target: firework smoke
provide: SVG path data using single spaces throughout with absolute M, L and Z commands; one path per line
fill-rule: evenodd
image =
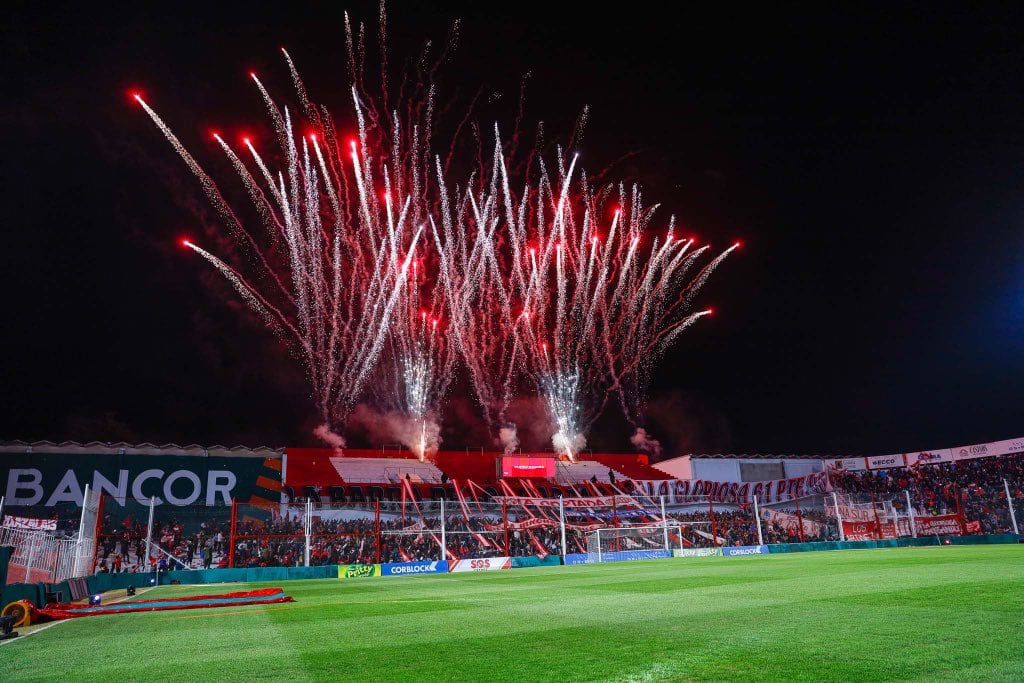
M 644 452 L 655 457 L 660 456 L 661 452 L 661 443 L 657 440 L 651 437 L 645 429 L 641 427 L 637 427 L 635 432 L 630 438 L 631 442 L 637 450 Z
M 511 454 L 517 451 L 520 445 L 517 429 L 515 424 L 509 423 L 500 428 L 499 433 L 499 441 L 503 448 L 505 454 Z
M 358 404 L 349 417 L 347 425 L 350 430 L 363 432 L 369 441 L 380 444 L 386 444 L 396 442 L 412 451 L 422 459 L 438 451 L 441 443 L 440 425 L 431 414 L 420 420 L 399 410 L 379 411 L 366 404 Z
M 344 448 L 346 444 L 344 438 L 340 435 L 332 431 L 329 426 L 325 424 L 321 424 L 314 428 L 313 435 L 326 444 L 331 447 L 339 450 Z

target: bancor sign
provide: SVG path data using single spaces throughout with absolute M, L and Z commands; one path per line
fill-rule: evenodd
M 96 454 L 32 454 L 0 455 L 0 474 L 6 507 L 49 506 L 70 503 L 80 506 L 86 485 L 108 497 L 106 504 L 123 505 L 127 502 L 147 503 L 154 497 L 156 505 L 186 506 L 193 505 L 230 505 L 232 500 L 249 501 L 257 488 L 280 488 L 280 471 L 264 467 L 264 458 L 233 457 L 153 456 Z
M 509 569 L 511 568 L 511 557 L 495 557 L 493 558 L 475 558 L 458 560 L 450 564 L 450 572 L 458 572 L 487 571 Z
M 92 487 L 121 501 L 130 498 L 143 503 L 155 496 L 157 506 L 166 502 L 175 506 L 189 506 L 203 499 L 208 506 L 217 505 L 219 496 L 221 504 L 230 505 L 232 490 L 237 482 L 236 476 L 230 471 L 207 471 L 205 483 L 196 473 L 189 470 L 178 470 L 170 472 L 160 469 L 146 469 L 132 477 L 129 470 L 123 469 L 118 471 L 113 481 L 97 471 L 93 472 L 92 481 L 86 480 Z M 45 488 L 43 472 L 34 468 L 9 470 L 4 501 L 13 506 L 54 505 L 60 503 L 81 503 L 84 493 L 83 484 L 74 470 L 67 470 L 53 488 Z M 182 486 L 174 486 L 181 480 Z

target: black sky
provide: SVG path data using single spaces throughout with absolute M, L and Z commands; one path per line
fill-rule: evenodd
M 1024 235 L 1024 11 L 1019 4 L 933 3 L 749 10 L 745 3 L 713 9 L 634 2 L 607 13 L 590 3 L 455 3 L 433 8 L 395 1 L 389 6 L 392 60 L 414 55 L 426 38 L 442 39 L 452 18 L 463 18 L 462 40 L 441 82 L 450 95 L 484 85 L 503 97 L 487 106 L 509 126 L 521 76 L 529 71 L 528 118 L 565 129 L 585 103 L 592 109 L 582 153 L 597 166 L 637 151 L 622 172 L 640 176 L 649 201 L 660 200 L 700 237 L 722 247 L 741 237 L 746 248 L 722 268 L 703 296 L 718 314 L 686 336 L 660 367 L 652 423 L 672 451 L 870 454 L 958 445 L 1024 434 L 1020 387 L 1024 378 Z M 202 161 L 218 158 L 205 138 L 212 125 L 231 132 L 265 125 L 260 101 L 244 74 L 254 67 L 278 94 L 290 92 L 277 47 L 288 46 L 316 100 L 344 106 L 343 9 L 373 24 L 375 3 L 294 3 L 265 11 L 253 3 L 162 4 L 146 9 L 87 4 L 14 3 L 3 10 L 3 205 L 0 439 L 119 439 L 181 443 L 310 444 L 313 419 L 300 372 L 196 261 L 174 247 L 176 237 L 216 223 L 192 177 L 125 92 L 138 86 Z M 628 450 L 627 431 L 612 414 L 590 437 L 595 449 Z

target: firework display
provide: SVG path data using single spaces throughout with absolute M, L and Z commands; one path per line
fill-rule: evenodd
M 231 252 L 220 256 L 190 240 L 182 243 L 212 264 L 302 363 L 322 425 L 317 434 L 338 446 L 347 421 L 361 402 L 393 418 L 392 435 L 424 458 L 440 446 L 441 407 L 447 390 L 459 371 L 468 380 L 490 432 L 512 451 L 515 432 L 507 413 L 513 398 L 537 395 L 547 409 L 555 450 L 574 458 L 586 444 L 585 433 L 612 400 L 639 430 L 653 366 L 680 333 L 711 311 L 694 309 L 696 295 L 712 272 L 739 244 L 712 256 L 711 247 L 677 235 L 674 218 L 658 231 L 652 223 L 656 206 L 644 206 L 638 186 L 592 183 L 570 147 L 545 154 L 538 148 L 521 160 L 495 124 L 490 137 L 477 131 L 475 152 L 453 165 L 459 135 L 439 153 L 434 138 L 436 99 L 433 74 L 445 54 L 430 64 L 424 55 L 398 98 L 390 101 L 385 58 L 380 86 L 370 87 L 363 76 L 365 34 L 346 20 L 350 69 L 351 123 L 341 126 L 326 108 L 312 102 L 289 54 L 282 50 L 299 104 L 291 108 L 273 98 L 255 73 L 249 74 L 268 112 L 276 140 L 272 149 L 261 149 L 248 137 L 237 150 L 216 133 L 213 138 L 236 172 L 255 211 L 237 212 L 213 180 L 140 94 L 134 96 L 198 180 L 228 231 L 217 247 Z

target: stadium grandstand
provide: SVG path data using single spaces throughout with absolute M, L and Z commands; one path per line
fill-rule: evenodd
M 614 529 L 614 551 L 647 552 L 792 543 L 861 541 L 923 536 L 1016 533 L 1024 501 L 1024 460 L 1020 439 L 926 452 L 866 457 L 738 455 L 687 455 L 652 464 L 646 454 L 582 454 L 575 462 L 546 453 L 514 454 L 480 450 L 442 451 L 422 460 L 410 451 L 309 448 L 255 448 L 166 444 L 11 442 L 0 443 L 0 474 L 3 478 L 3 542 L 16 547 L 7 581 L 60 580 L 75 572 L 143 573 L 159 566 L 172 570 L 528 557 L 543 561 L 585 554 L 596 531 Z M 89 562 L 71 562 L 60 544 L 73 545 L 76 557 L 89 552 Z

